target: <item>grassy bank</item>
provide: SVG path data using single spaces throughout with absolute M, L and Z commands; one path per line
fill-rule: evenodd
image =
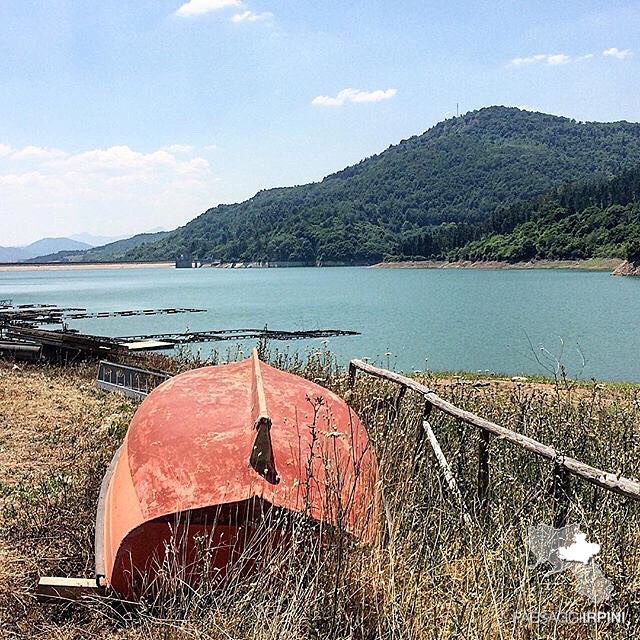
M 545 569 L 531 568 L 525 542 L 528 526 L 553 521 L 552 466 L 498 440 L 492 441 L 490 507 L 487 518 L 473 516 L 471 526 L 464 525 L 458 505 L 448 492 L 430 451 L 415 444 L 422 404 L 408 393 L 398 414 L 395 410 L 396 387 L 362 377 L 350 394 L 345 376 L 328 356 L 318 355 L 305 362 L 280 359 L 279 364 L 348 396 L 368 427 L 381 465 L 385 495 L 389 503 L 390 525 L 387 538 L 372 547 L 352 546 L 336 540 L 317 557 L 295 545 L 281 554 L 258 575 L 235 581 L 224 592 L 210 593 L 205 584 L 197 593 L 183 594 L 162 605 L 123 609 L 96 602 L 66 608 L 35 605 L 32 593 L 39 574 L 92 576 L 94 510 L 103 471 L 122 438 L 136 406 L 134 401 L 95 390 L 93 366 L 63 369 L 5 365 L 0 368 L 0 627 L 6 637 L 101 638 L 250 638 L 286 640 L 344 638 L 634 638 L 640 600 L 640 519 L 637 503 L 576 481 L 570 491 L 569 522 L 578 523 L 588 539 L 603 545 L 597 560 L 616 591 L 603 610 L 625 610 L 628 624 L 530 624 L 516 617 L 521 613 L 593 610 L 593 605 L 576 591 L 575 578 L 567 572 L 545 578 Z M 640 477 L 640 387 L 606 385 L 443 378 L 424 376 L 421 380 L 458 405 L 546 443 L 585 462 L 633 477 Z M 432 425 L 453 468 L 469 510 L 475 514 L 478 432 L 434 413 Z M 198 363 L 174 363 L 175 371 Z

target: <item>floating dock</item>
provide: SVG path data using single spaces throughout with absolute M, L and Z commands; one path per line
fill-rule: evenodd
M 0 305 L 0 357 L 10 357 L 23 360 L 37 360 L 41 358 L 51 361 L 64 362 L 89 358 L 94 359 L 117 358 L 132 352 L 160 350 L 169 350 L 180 344 L 263 339 L 274 340 L 296 340 L 359 335 L 358 332 L 340 329 L 276 330 L 266 328 L 214 329 L 202 331 L 172 332 L 113 337 L 81 333 L 77 330 L 68 326 L 68 322 L 75 320 L 199 313 L 204 313 L 204 309 L 186 308 L 137 309 L 112 311 L 91 311 L 78 307 L 62 307 L 51 304 L 29 304 L 13 305 L 10 300 L 1 300 Z M 50 325 L 57 325 L 61 328 L 43 328 Z

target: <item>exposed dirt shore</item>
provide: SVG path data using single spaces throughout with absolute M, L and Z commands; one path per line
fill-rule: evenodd
M 512 263 L 497 261 L 460 261 L 452 262 L 432 260 L 422 261 L 381 262 L 370 266 L 370 268 L 401 269 L 486 269 L 490 270 L 505 269 L 568 269 L 611 272 L 617 271 L 616 275 L 639 275 L 624 272 L 619 269 L 626 264 L 623 260 L 616 258 L 593 259 L 570 261 L 555 261 L 549 260 Z M 8 264 L 0 264 L 0 272 L 25 271 L 120 269 L 159 268 L 169 268 L 174 266 L 174 261 L 158 261 L 154 262 L 143 262 L 75 263 L 26 264 L 22 263 Z
M 116 262 L 94 263 L 49 263 L 45 264 L 31 263 L 0 264 L 0 272 L 7 271 L 36 271 L 59 270 L 79 270 L 112 269 L 148 268 L 173 267 L 175 263 L 172 261 L 164 261 L 162 262 Z
M 436 269 L 459 269 L 463 268 L 482 269 L 569 269 L 599 271 L 612 272 L 622 264 L 623 260 L 616 258 L 598 258 L 594 259 L 569 261 L 560 261 L 546 260 L 511 263 L 500 261 L 460 261 L 452 262 L 431 260 L 425 261 L 413 261 L 383 262 L 371 266 L 374 268 L 413 268 Z

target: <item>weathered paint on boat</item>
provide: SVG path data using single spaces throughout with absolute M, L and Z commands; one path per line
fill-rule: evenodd
M 314 383 L 260 362 L 255 351 L 252 357 L 240 362 L 198 369 L 175 376 L 155 389 L 139 407 L 104 479 L 99 502 L 96 526 L 96 573 L 99 581 L 125 598 L 137 598 L 154 579 L 155 569 L 172 545 L 183 542 L 179 567 L 187 581 L 201 577 L 195 558 L 198 537 L 205 538 L 216 548 L 211 568 L 221 573 L 238 557 L 260 523 L 273 521 L 260 543 L 265 553 L 287 543 L 286 529 L 278 524 L 283 514 L 305 514 L 315 522 L 342 527 L 352 535 L 366 541 L 374 536 L 378 511 L 377 466 L 365 430 L 357 415 L 335 394 Z

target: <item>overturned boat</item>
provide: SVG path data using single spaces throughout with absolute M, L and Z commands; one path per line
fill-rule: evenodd
M 254 349 L 251 357 L 241 362 L 201 368 L 175 376 L 157 387 L 141 404 L 103 480 L 96 518 L 96 575 L 99 586 L 110 589 L 123 599 L 137 599 L 152 587 L 160 570 L 170 561 L 177 565 L 182 582 L 220 578 L 251 548 L 263 554 L 288 545 L 288 522 L 299 515 L 321 530 L 339 530 L 359 540 L 370 541 L 375 536 L 378 513 L 378 475 L 376 461 L 365 430 L 357 415 L 335 394 L 307 380 L 263 363 Z M 205 564 L 202 557 L 203 540 L 207 548 Z M 245 558 L 244 571 L 252 568 Z

